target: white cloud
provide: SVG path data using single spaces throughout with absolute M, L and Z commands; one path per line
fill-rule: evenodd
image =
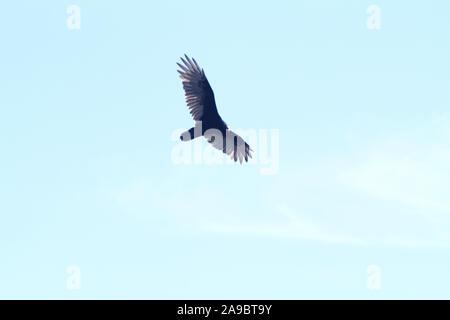
M 359 163 L 355 163 L 354 167 L 346 170 L 338 175 L 339 180 L 344 184 L 360 190 L 378 198 L 398 201 L 427 210 L 425 215 L 433 215 L 438 211 L 450 213 L 450 151 L 442 144 L 427 145 L 413 144 L 408 141 L 389 142 L 367 152 Z
M 280 208 L 280 213 L 284 213 L 284 219 L 274 219 L 261 222 L 243 221 L 220 223 L 212 221 L 206 221 L 201 224 L 196 226 L 196 230 L 206 233 L 216 233 L 226 235 L 253 237 L 288 238 L 301 240 L 312 241 L 326 244 L 359 246 L 368 247 L 397 247 L 420 248 L 432 247 L 439 248 L 450 248 L 449 238 L 443 239 L 427 239 L 394 234 L 381 237 L 376 237 L 361 234 L 357 235 L 351 235 L 329 230 L 318 224 L 293 212 L 291 208 L 285 206 Z
M 201 184 L 176 176 L 166 179 L 164 183 L 142 179 L 128 185 L 118 192 L 112 193 L 113 201 L 127 212 L 144 217 L 157 214 L 165 219 L 164 223 L 182 232 L 234 236 L 288 238 L 330 244 L 381 247 L 450 247 L 450 127 L 447 122 L 439 126 L 429 125 L 420 130 L 400 134 L 369 145 L 365 148 L 332 158 L 323 159 L 310 166 L 301 164 L 296 168 L 272 178 L 270 183 L 258 185 L 258 190 L 243 194 L 227 189 L 212 186 L 205 179 Z
M 229 223 L 222 223 L 208 222 L 202 225 L 202 229 L 206 232 L 213 232 L 217 233 L 244 236 L 274 237 L 293 238 L 330 243 L 334 243 L 358 245 L 365 245 L 364 241 L 354 237 L 329 233 L 314 222 L 308 220 L 300 217 L 294 213 L 292 209 L 286 206 L 281 206 L 279 210 L 280 215 L 274 219 L 263 222 L 252 223 L 251 221 L 244 222 L 242 221 Z

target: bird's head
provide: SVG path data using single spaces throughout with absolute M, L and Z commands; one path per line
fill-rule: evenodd
M 191 135 L 189 131 L 190 130 L 183 132 L 180 136 L 180 140 L 183 141 L 187 141 L 191 140 Z

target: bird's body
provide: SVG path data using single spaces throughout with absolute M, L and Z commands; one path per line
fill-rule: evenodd
M 217 110 L 213 91 L 205 75 L 204 71 L 200 68 L 195 60 L 190 58 L 185 55 L 186 59 L 181 58 L 184 65 L 177 63 L 182 70 L 178 70 L 180 77 L 183 81 L 183 87 L 185 91 L 186 101 L 191 114 L 195 122 L 195 126 L 182 134 L 179 138 L 183 141 L 194 139 L 203 135 L 212 146 L 231 156 L 235 161 L 239 160 L 241 164 L 243 160 L 248 161 L 248 157 L 251 157 L 251 148 L 241 137 L 229 129 L 227 125 L 220 116 Z

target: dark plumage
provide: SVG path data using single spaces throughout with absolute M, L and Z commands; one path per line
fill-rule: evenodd
M 185 92 L 186 102 L 192 116 L 195 122 L 195 126 L 182 134 L 179 138 L 183 141 L 187 141 L 202 136 L 217 149 L 222 151 L 231 157 L 235 161 L 239 160 L 241 164 L 245 158 L 246 163 L 247 162 L 252 150 L 248 144 L 238 135 L 229 129 L 227 125 L 220 116 L 217 110 L 213 91 L 205 75 L 204 70 L 200 68 L 195 59 L 191 59 L 185 55 L 186 60 L 181 58 L 184 65 L 177 63 L 181 70 L 177 70 L 180 74 Z

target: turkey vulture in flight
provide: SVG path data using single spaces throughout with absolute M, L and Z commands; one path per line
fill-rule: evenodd
M 229 129 L 218 113 L 215 102 L 213 91 L 209 84 L 204 72 L 199 66 L 195 60 L 185 55 L 186 60 L 182 58 L 181 59 L 184 64 L 176 63 L 183 71 L 177 70 L 180 74 L 185 92 L 186 102 L 192 116 L 195 122 L 195 126 L 182 134 L 179 138 L 183 141 L 188 141 L 203 135 L 211 145 L 215 148 L 222 151 L 231 157 L 235 161 L 239 160 L 241 164 L 244 159 L 247 163 L 249 156 L 251 159 L 251 151 L 253 151 L 247 143 L 238 135 Z

